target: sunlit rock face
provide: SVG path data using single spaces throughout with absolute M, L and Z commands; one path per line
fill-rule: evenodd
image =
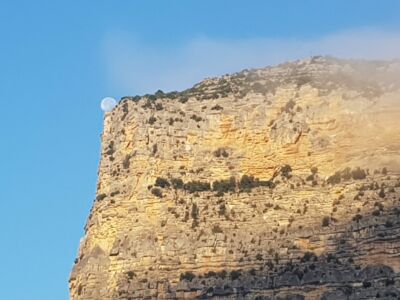
M 400 297 L 400 62 L 390 62 L 342 60 L 323 57 L 314 58 L 256 70 L 247 70 L 224 77 L 208 79 L 183 92 L 125 98 L 105 117 L 97 193 L 70 278 L 70 292 L 72 300 L 155 299 L 387 299 Z

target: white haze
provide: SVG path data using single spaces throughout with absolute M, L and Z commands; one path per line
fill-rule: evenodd
M 263 38 L 240 40 L 215 40 L 204 37 L 197 38 L 174 48 L 160 49 L 139 43 L 128 34 L 120 33 L 111 33 L 105 37 L 103 47 L 107 76 L 114 88 L 128 95 L 152 93 L 159 89 L 166 91 L 185 89 L 207 77 L 211 77 L 239 71 L 246 68 L 260 67 L 308 57 L 315 55 L 330 55 L 342 58 L 380 59 L 394 59 L 400 57 L 400 32 L 374 30 L 370 29 L 343 32 L 309 40 Z

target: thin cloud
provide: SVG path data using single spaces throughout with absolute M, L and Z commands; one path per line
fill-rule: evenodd
M 239 40 L 215 40 L 204 37 L 197 38 L 175 48 L 161 49 L 149 46 L 139 42 L 127 34 L 117 33 L 110 34 L 105 37 L 103 47 L 107 75 L 112 85 L 118 90 L 130 95 L 135 94 L 149 93 L 159 89 L 166 91 L 181 90 L 189 87 L 205 78 L 238 71 L 247 68 L 261 67 L 275 64 L 290 60 L 294 60 L 317 55 L 331 55 L 342 58 L 383 59 L 392 59 L 400 57 L 400 32 L 392 32 L 368 29 L 349 31 L 330 35 L 316 39 L 310 40 L 282 39 L 270 39 L 266 38 Z

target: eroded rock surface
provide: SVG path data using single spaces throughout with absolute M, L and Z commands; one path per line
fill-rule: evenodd
M 116 108 L 105 116 L 97 194 L 70 278 L 71 300 L 163 299 L 398 299 L 400 292 L 400 62 L 371 62 L 315 57 L 311 59 L 206 80 L 183 92 L 124 98 Z

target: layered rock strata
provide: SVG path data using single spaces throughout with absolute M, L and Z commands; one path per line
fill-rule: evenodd
M 163 299 L 398 299 L 400 291 L 400 62 L 342 60 L 325 57 L 314 58 L 205 80 L 186 91 L 123 98 L 117 107 L 105 116 L 96 198 L 89 216 L 70 279 L 71 300 Z

